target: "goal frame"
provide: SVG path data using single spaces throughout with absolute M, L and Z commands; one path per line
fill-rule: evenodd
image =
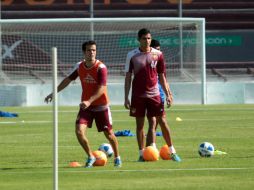
M 151 21 L 158 22 L 162 21 L 175 22 L 191 22 L 191 21 L 199 23 L 201 27 L 201 45 L 201 67 L 200 69 L 202 73 L 201 74 L 201 104 L 205 104 L 207 103 L 206 92 L 206 53 L 205 32 L 205 18 L 193 18 L 187 17 L 189 18 L 180 17 L 182 18 L 176 17 L 142 17 L 138 18 L 70 18 L 66 19 L 62 18 L 58 19 L 6 19 L 0 20 L 0 24 L 9 23 L 41 23 L 64 23 L 83 22 L 90 23 L 91 33 L 91 39 L 93 39 L 93 24 L 97 22 L 111 23 L 116 22 L 123 22 L 121 23 L 128 22 L 147 22 Z M 3 63 L 0 63 L 0 69 L 2 64 Z M 180 37 L 180 42 L 181 40 L 181 35 Z

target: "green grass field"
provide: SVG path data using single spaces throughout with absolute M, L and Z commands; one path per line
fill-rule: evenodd
M 210 105 L 204 106 L 200 105 L 190 106 L 174 105 L 166 114 L 170 125 L 175 147 L 182 159 L 181 163 L 160 160 L 156 162 L 137 162 L 138 152 L 136 137 L 118 137 L 123 164 L 122 168 L 113 168 L 113 158 L 109 159 L 107 165 L 103 167 L 85 168 L 71 168 L 67 165 L 72 161 L 84 162 L 85 156 L 76 139 L 74 131 L 74 123 L 78 107 L 59 107 L 59 190 L 66 190 L 116 190 L 120 189 L 129 190 L 143 190 L 154 189 L 158 190 L 173 189 L 185 189 L 192 190 L 203 189 L 222 190 L 242 189 L 254 189 L 254 105 Z M 52 148 L 53 134 L 51 105 L 43 107 L 4 107 L 0 110 L 19 113 L 19 118 L 0 118 L 0 190 L 46 190 L 53 189 Z M 112 106 L 113 127 L 115 131 L 127 129 L 135 133 L 135 120 L 128 116 L 128 112 L 121 106 Z M 227 155 L 217 155 L 211 158 L 200 158 L 197 152 L 199 144 L 204 141 L 209 141 L 219 150 L 227 152 Z M 102 133 L 98 133 L 94 127 L 87 131 L 91 146 L 95 151 L 101 143 L 107 142 Z M 160 147 L 165 144 L 162 137 L 157 137 L 157 146 Z M 176 117 L 182 118 L 182 122 L 176 121 Z

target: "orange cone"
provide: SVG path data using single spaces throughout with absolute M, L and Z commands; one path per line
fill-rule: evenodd
M 74 161 L 72 162 L 71 163 L 70 161 L 69 166 L 74 168 L 75 167 L 80 167 L 82 165 L 78 162 Z

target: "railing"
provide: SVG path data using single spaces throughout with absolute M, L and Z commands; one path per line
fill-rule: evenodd
M 196 0 L 191 3 L 185 4 L 183 6 L 183 17 L 206 17 L 206 25 L 207 29 L 254 29 L 254 1 L 238 0 L 234 1 L 230 0 L 211 0 L 203 1 Z M 178 17 L 178 5 L 170 3 L 166 1 L 152 1 L 147 4 L 134 4 L 126 3 L 126 1 L 113 1 L 107 5 L 103 3 L 94 3 L 94 17 L 100 18 L 115 17 Z M 2 5 L 2 12 L 1 10 L 2 19 L 29 18 L 90 18 L 89 4 L 81 3 L 74 3 L 70 5 L 66 3 L 57 3 L 55 2 L 48 6 L 29 6 L 25 3 L 13 4 L 6 6 Z
M 43 83 L 45 83 L 47 79 L 51 76 L 52 70 L 52 66 L 49 64 L 4 64 L 2 68 L 7 77 L 10 76 L 10 81 L 12 76 L 21 75 L 23 79 L 27 79 L 31 78 L 31 76 L 35 79 L 37 79 Z M 251 74 L 254 78 L 254 61 L 252 62 L 207 62 L 206 67 L 207 72 L 210 70 L 213 74 L 223 78 L 226 81 L 221 71 L 223 70 L 238 69 L 246 69 L 246 74 Z M 113 64 L 111 65 L 107 65 L 109 76 L 125 76 L 124 68 L 124 64 Z M 58 69 L 59 77 L 67 77 L 70 72 L 73 68 L 73 64 L 58 64 Z M 180 67 L 179 63 L 174 63 L 166 65 L 167 72 L 176 72 L 178 69 L 180 72 Z M 195 68 L 195 64 L 190 64 L 183 69 L 190 69 Z

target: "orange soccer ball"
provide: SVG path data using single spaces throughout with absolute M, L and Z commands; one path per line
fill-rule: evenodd
M 143 153 L 143 157 L 145 161 L 155 161 L 159 160 L 159 153 L 157 149 L 152 146 L 149 146 L 145 148 Z
M 164 160 L 169 160 L 172 158 L 170 157 L 171 151 L 170 153 L 169 148 L 167 144 L 163 146 L 162 146 L 160 150 L 160 157 Z
M 102 166 L 106 165 L 107 161 L 107 157 L 105 153 L 101 151 L 97 150 L 92 152 L 94 156 L 96 159 L 95 164 L 94 162 L 93 166 Z

